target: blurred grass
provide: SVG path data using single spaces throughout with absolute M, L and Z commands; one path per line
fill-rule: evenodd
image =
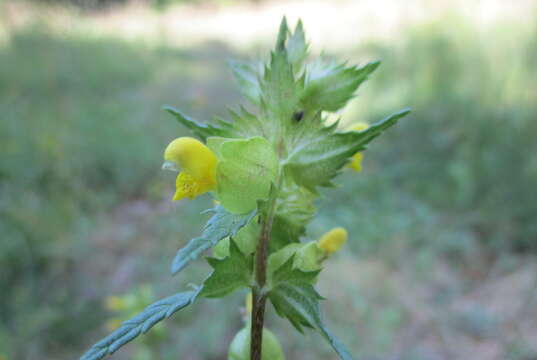
M 76 284 L 65 280 L 65 274 L 75 266 L 72 248 L 80 243 L 78 228 L 89 230 L 88 215 L 140 189 L 147 173 L 152 166 L 148 156 L 155 141 L 147 142 L 139 136 L 134 122 L 127 126 L 124 119 L 136 116 L 129 111 L 135 98 L 126 89 L 134 89 L 150 76 L 147 57 L 122 43 L 53 37 L 43 28 L 33 28 L 14 34 L 9 45 L 0 50 L 1 67 L 0 74 L 2 86 L 0 95 L 2 159 L 0 171 L 2 220 L 0 224 L 3 239 L 0 252 L 2 266 L 1 289 L 11 289 L 0 301 L 3 329 L 7 337 L 5 351 L 15 357 L 45 352 L 56 343 L 76 344 L 77 338 L 66 316 L 73 316 L 78 312 L 89 312 L 88 304 L 72 302 Z M 83 316 L 83 326 L 93 327 L 97 318 Z M 147 146 L 148 151 L 133 157 L 139 148 Z M 29 346 L 24 343 L 38 336 Z
M 207 268 L 197 263 L 179 280 L 180 286 L 165 281 L 170 255 L 179 245 L 198 233 L 203 220 L 196 214 L 207 205 L 205 198 L 169 210 L 167 206 L 173 178 L 159 172 L 162 148 L 171 139 L 184 131 L 158 109 L 164 104 L 178 105 L 202 119 L 223 112 L 224 106 L 240 101 L 225 65 L 225 58 L 236 57 L 225 45 L 214 43 L 185 52 L 159 45 L 149 45 L 79 33 L 60 34 L 43 25 L 18 29 L 0 49 L 0 142 L 2 149 L 0 168 L 0 235 L 0 289 L 9 289 L 0 299 L 0 349 L 11 359 L 71 359 L 99 335 L 107 317 L 102 301 L 112 291 L 120 293 L 139 281 L 159 281 L 158 292 L 169 293 L 204 275 Z M 537 72 L 537 29 L 515 24 L 498 24 L 494 29 L 480 30 L 465 19 L 451 17 L 409 28 L 398 42 L 373 42 L 352 50 L 358 62 L 380 57 L 386 61 L 343 117 L 346 121 L 364 120 L 373 121 L 408 104 L 413 107 L 413 115 L 370 146 L 362 174 L 346 173 L 340 179 L 341 189 L 327 190 L 317 218 L 309 230 L 313 239 L 332 226 L 346 226 L 351 232 L 350 251 L 361 259 L 343 255 L 331 262 L 320 286 L 332 300 L 326 306 L 329 322 L 356 354 L 386 358 L 394 351 L 406 359 L 430 359 L 427 351 L 401 344 L 401 329 L 406 329 L 416 316 L 402 286 L 421 281 L 434 287 L 432 305 L 439 307 L 465 293 L 467 274 L 482 271 L 481 250 L 494 257 L 509 257 L 515 251 L 537 251 L 537 226 L 532 219 L 537 209 L 537 141 L 537 93 L 534 83 Z M 160 352 L 163 359 L 177 358 L 177 354 L 188 353 L 188 359 L 223 359 L 222 351 L 240 325 L 238 310 L 243 294 L 237 294 L 221 308 L 205 301 L 178 315 Z M 278 330 L 291 359 L 331 358 L 332 352 L 313 336 L 304 339 L 293 333 L 289 325 L 271 318 L 270 325 Z M 467 325 L 471 333 L 495 334 L 496 320 L 490 313 L 473 311 L 456 325 L 445 324 L 449 333 Z M 440 258 L 453 262 L 458 283 L 445 280 L 434 271 Z M 521 344 L 507 344 L 505 357 L 514 358 L 529 345 L 520 340 Z M 129 358 L 129 349 L 117 358 Z M 342 279 L 341 273 L 356 274 Z
M 164 48 L 150 48 L 112 39 L 91 38 L 83 34 L 58 35 L 41 24 L 13 33 L 7 46 L 0 48 L 0 97 L 2 158 L 0 169 L 1 235 L 0 261 L 3 270 L 0 275 L 0 288 L 11 290 L 0 301 L 0 313 L 3 320 L 0 335 L 3 350 L 17 359 L 62 348 L 64 343 L 74 347 L 82 338 L 76 334 L 78 330 L 95 326 L 100 319 L 90 315 L 93 304 L 76 296 L 81 287 L 69 276 L 87 249 L 85 243 L 95 226 L 95 216 L 125 200 L 154 197 L 157 191 L 159 200 L 169 189 L 158 177 L 162 147 L 181 131 L 159 108 L 164 102 L 182 103 L 193 108 L 206 101 L 207 94 L 184 92 L 190 88 L 184 85 L 182 94 L 176 95 L 177 81 L 185 84 L 193 75 L 204 81 L 198 67 L 209 68 L 205 60 L 197 61 L 195 56 Z M 225 56 L 225 49 L 213 43 L 210 50 Z M 78 324 L 72 322 L 73 317 L 82 319 Z M 37 336 L 30 346 L 25 343 Z M 159 97 L 158 92 L 169 92 Z

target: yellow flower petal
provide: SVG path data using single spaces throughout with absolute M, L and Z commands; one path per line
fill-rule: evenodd
M 174 140 L 166 147 L 164 154 L 165 164 L 167 168 L 174 167 L 169 164 L 175 164 L 182 170 L 177 177 L 176 182 L 176 191 L 173 200 L 179 200 L 185 198 L 193 199 L 197 196 L 215 188 L 216 182 L 216 172 L 217 158 L 209 148 L 201 142 L 193 138 L 187 137 L 182 137 Z
M 174 140 L 166 147 L 164 154 L 164 160 L 174 162 L 180 167 L 182 171 L 187 173 L 197 179 L 208 181 L 216 182 L 216 172 L 217 158 L 207 146 L 198 140 L 190 137 L 182 137 Z
M 341 227 L 337 227 L 324 234 L 318 241 L 318 246 L 322 249 L 329 255 L 340 250 L 346 242 L 348 235 L 346 230 Z
M 176 191 L 174 195 L 173 200 L 180 200 L 184 198 L 194 199 L 195 197 L 215 188 L 215 183 L 209 180 L 203 180 L 197 179 L 187 173 L 183 171 L 177 176 L 176 181 Z

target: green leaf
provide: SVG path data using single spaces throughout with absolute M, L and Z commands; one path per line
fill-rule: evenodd
M 273 123 L 280 128 L 285 128 L 293 125 L 292 119 L 294 114 L 299 108 L 299 95 L 301 87 L 295 80 L 292 66 L 288 59 L 287 52 L 285 45 L 288 31 L 286 22 L 284 18 L 281 24 L 275 51 L 271 53 L 271 57 L 270 66 L 265 69 L 263 80 L 261 83 L 262 99 L 261 111 L 267 122 Z
M 289 38 L 287 44 L 287 49 L 289 62 L 291 63 L 295 72 L 297 72 L 301 69 L 302 65 L 308 54 L 308 44 L 306 43 L 304 30 L 303 29 L 303 25 L 300 19 L 297 24 L 294 32 Z
M 286 42 L 289 31 L 287 23 L 287 19 L 284 15 L 280 23 L 279 30 L 276 43 L 276 52 L 282 52 L 286 50 L 285 47 Z
M 267 274 L 270 282 L 272 283 L 274 274 L 276 274 L 276 270 L 279 269 L 291 259 L 293 259 L 292 263 L 292 267 L 301 273 L 308 274 L 312 276 L 307 280 L 313 284 L 316 282 L 316 276 L 321 268 L 321 263 L 322 259 L 325 254 L 322 249 L 319 248 L 316 242 L 312 241 L 304 243 L 292 243 L 277 251 L 270 254 L 268 258 Z M 300 275 L 297 273 L 293 275 Z
M 315 208 L 313 203 L 316 198 L 316 194 L 296 184 L 293 179 L 287 176 L 279 193 L 275 216 L 273 222 L 272 238 L 269 244 L 271 252 L 275 251 L 291 243 L 300 242 L 300 237 L 305 234 L 305 225 L 312 219 L 315 212 Z
M 230 61 L 229 65 L 236 80 L 239 86 L 239 89 L 244 96 L 251 102 L 256 105 L 259 105 L 261 92 L 260 79 L 263 77 L 264 69 L 262 62 L 247 62 Z
M 246 213 L 257 207 L 257 200 L 265 199 L 269 196 L 270 187 L 277 175 L 279 162 L 272 147 L 267 140 L 261 137 L 255 137 L 248 139 L 235 139 L 223 142 L 220 147 L 220 156 L 217 168 L 217 195 L 223 207 L 233 213 Z
M 190 240 L 189 243 L 178 251 L 172 263 L 171 270 L 172 274 L 175 274 L 181 270 L 191 261 L 195 259 L 202 253 L 209 248 L 217 244 L 220 240 L 229 236 L 235 236 L 239 230 L 250 222 L 256 214 L 257 210 L 255 209 L 245 214 L 233 214 L 225 210 L 222 206 L 219 205 L 206 211 L 214 213 L 207 223 L 201 236 Z
M 313 134 L 305 134 L 290 154 L 286 162 L 286 167 L 298 184 L 305 187 L 311 191 L 315 191 L 316 186 L 331 186 L 330 180 L 337 175 L 340 169 L 348 162 L 350 157 L 356 153 L 365 150 L 366 145 L 385 130 L 393 125 L 401 118 L 407 115 L 411 110 L 405 109 L 394 114 L 374 124 L 367 129 L 361 132 L 354 131 L 342 133 L 336 133 L 337 123 L 329 127 L 325 127 Z
M 259 117 L 249 112 L 243 107 L 241 106 L 238 111 L 229 110 L 233 125 L 236 137 L 245 138 L 256 136 L 260 136 L 265 137 L 266 134 L 270 133 L 270 130 L 268 129 L 269 123 L 265 122 Z
M 247 255 L 252 254 L 256 249 L 257 243 L 259 236 L 260 230 L 258 222 L 254 220 L 255 221 L 250 221 L 247 225 L 240 229 L 237 233 L 233 238 L 233 240 L 237 245 L 243 254 Z M 229 252 L 230 242 L 231 238 L 227 237 L 218 242 L 216 246 L 213 249 L 213 256 L 220 259 L 224 258 L 229 256 Z
M 289 259 L 294 258 L 295 253 L 299 250 L 302 244 L 298 242 L 296 243 L 292 243 L 282 248 L 277 251 L 271 253 L 268 257 L 267 272 L 268 277 L 270 284 L 272 281 L 272 276 L 276 270 L 280 268 L 289 261 Z M 295 262 L 293 261 L 291 265 Z
M 317 292 L 311 284 L 312 278 L 316 276 L 319 271 L 303 272 L 293 267 L 293 259 L 291 258 L 276 271 L 274 273 L 272 278 L 273 286 L 269 293 L 269 298 L 279 316 L 287 318 L 299 332 L 303 332 L 303 327 L 312 328 L 317 329 L 331 345 L 342 360 L 353 360 L 349 352 L 339 340 L 327 329 L 322 320 L 319 303 L 322 298 Z
M 346 68 L 345 64 L 339 64 L 333 61 L 328 61 L 321 59 L 308 65 L 306 69 L 304 90 L 300 96 L 301 102 L 305 108 L 334 112 L 342 108 L 353 96 L 357 89 L 380 64 L 380 61 L 371 62 L 361 67 L 351 66 Z
M 229 256 L 223 259 L 211 258 L 207 259 L 209 263 L 214 269 L 211 275 L 204 283 L 204 287 L 200 294 L 201 296 L 210 297 L 222 297 L 227 295 L 237 289 L 243 287 L 248 287 L 251 283 L 253 264 L 253 255 L 244 255 L 232 239 L 230 240 Z
M 353 358 L 348 350 L 331 332 L 324 324 L 325 323 L 321 322 L 317 325 L 319 330 L 324 337 L 329 343 L 342 360 L 352 360 Z
M 303 285 L 312 284 L 316 279 L 321 269 L 310 271 L 304 271 L 297 267 L 297 256 L 296 252 L 300 251 L 300 249 L 304 247 L 302 244 L 292 244 L 289 246 L 291 249 L 291 253 L 283 263 L 274 271 L 270 275 L 271 287 L 276 288 L 281 285 Z M 273 262 L 274 266 L 279 259 L 275 258 Z M 323 297 L 318 296 L 319 300 Z M 275 252 L 271 257 L 277 254 Z M 287 257 L 285 253 L 283 257 Z
M 122 323 L 119 328 L 103 339 L 92 346 L 79 360 L 99 360 L 115 352 L 124 345 L 131 341 L 138 336 L 147 332 L 156 324 L 164 319 L 169 317 L 179 310 L 193 303 L 202 289 L 201 287 L 194 291 L 182 292 L 156 302 L 148 306 L 139 314 L 133 318 Z
M 230 137 L 231 131 L 230 124 L 223 122 L 218 123 L 224 127 L 218 127 L 214 125 L 201 123 L 195 120 L 183 113 L 179 110 L 173 107 L 169 106 L 164 106 L 163 109 L 173 115 L 177 120 L 180 123 L 186 127 L 194 133 L 198 137 L 203 140 L 210 136 L 215 136 Z

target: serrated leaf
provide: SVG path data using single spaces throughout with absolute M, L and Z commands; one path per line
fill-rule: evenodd
M 306 42 L 302 21 L 300 19 L 297 24 L 294 32 L 289 38 L 287 44 L 288 57 L 289 61 L 292 65 L 296 73 L 301 69 L 302 65 L 308 54 L 308 46 Z
M 235 139 L 223 142 L 220 147 L 220 156 L 217 168 L 217 195 L 223 207 L 234 213 L 244 213 L 256 208 L 258 200 L 266 199 L 269 194 L 270 188 L 276 177 L 279 165 L 277 157 L 272 147 L 266 139 L 261 137 L 253 137 L 249 139 Z
M 311 284 L 292 285 L 282 284 L 271 291 L 269 297 L 275 309 L 279 316 L 287 318 L 298 331 L 303 333 L 303 327 L 314 328 L 317 322 L 316 318 L 317 314 L 315 308 L 318 304 L 319 299 L 315 299 L 318 294 Z
M 312 284 L 315 280 L 320 271 L 321 270 L 308 271 L 304 271 L 297 267 L 296 264 L 297 255 L 293 252 L 283 264 L 270 274 L 271 282 L 271 286 L 275 288 L 282 284 L 291 285 L 301 285 Z M 299 251 L 301 247 L 299 243 L 295 251 Z M 275 253 L 270 256 L 276 255 L 278 253 Z
M 261 92 L 260 81 L 264 73 L 264 68 L 262 62 L 246 62 L 230 61 L 229 65 L 238 84 L 241 92 L 248 100 L 254 104 L 259 105 Z
M 169 317 L 179 310 L 193 303 L 202 289 L 201 286 L 198 290 L 192 291 L 182 292 L 158 301 L 145 308 L 142 312 L 133 318 L 122 323 L 120 327 L 109 335 L 92 346 L 79 360 L 99 360 L 115 352 L 124 345 L 131 341 L 138 336 L 148 331 L 156 324 L 164 319 Z
M 237 245 L 243 254 L 247 255 L 251 254 L 255 252 L 259 236 L 260 230 L 258 222 L 254 220 L 255 221 L 250 221 L 247 225 L 240 229 L 237 233 L 233 238 L 233 240 Z M 229 249 L 231 238 L 228 237 L 221 240 L 213 249 L 213 256 L 221 259 L 229 256 Z
M 271 53 L 271 58 L 269 67 L 265 69 L 263 80 L 261 83 L 262 99 L 262 104 L 261 109 L 264 116 L 267 120 L 274 123 L 278 126 L 283 128 L 291 126 L 293 115 L 299 108 L 299 93 L 300 88 L 299 83 L 295 81 L 292 65 L 289 61 L 285 44 L 287 38 L 288 30 L 285 17 L 281 24 L 275 51 Z
M 207 211 L 214 213 L 207 223 L 201 236 L 190 240 L 189 243 L 178 251 L 172 263 L 171 270 L 172 274 L 175 274 L 181 270 L 191 261 L 199 257 L 204 251 L 217 244 L 220 240 L 229 236 L 235 236 L 239 230 L 251 221 L 258 211 L 254 209 L 247 213 L 243 214 L 233 214 L 229 212 L 223 207 L 219 205 Z
M 339 64 L 333 61 L 328 61 L 320 59 L 307 66 L 305 76 L 305 84 L 304 89 L 300 96 L 301 102 L 305 108 L 334 112 L 344 107 L 348 101 L 352 98 L 357 89 L 380 64 L 378 61 L 371 62 L 361 67 L 351 66 L 346 68 L 345 64 Z
M 190 130 L 197 136 L 204 141 L 208 137 L 212 136 L 231 137 L 231 131 L 229 127 L 230 125 L 224 122 L 219 123 L 224 127 L 219 127 L 211 124 L 207 124 L 199 122 L 190 117 L 179 110 L 173 107 L 169 106 L 164 106 L 163 109 L 171 114 L 175 117 L 177 121 L 186 127 Z
M 213 272 L 204 283 L 204 288 L 199 295 L 212 298 L 225 296 L 237 289 L 243 287 L 248 287 L 251 282 L 253 266 L 253 255 L 244 255 L 232 239 L 230 240 L 229 256 L 223 259 L 213 258 L 207 258 L 208 262 L 213 268 Z
M 349 352 L 339 340 L 327 329 L 322 320 L 319 303 L 322 298 L 317 292 L 311 284 L 311 276 L 318 271 L 310 272 L 303 272 L 293 267 L 293 259 L 290 259 L 274 272 L 272 279 L 274 287 L 269 291 L 269 298 L 276 311 L 280 316 L 288 319 L 299 332 L 303 332 L 303 327 L 312 328 L 317 329 L 331 345 L 342 360 L 353 360 Z
M 305 187 L 311 191 L 315 191 L 316 186 L 331 186 L 330 180 L 337 175 L 339 170 L 348 162 L 350 157 L 356 153 L 364 150 L 366 145 L 385 130 L 393 125 L 401 118 L 407 115 L 411 110 L 405 109 L 390 116 L 374 124 L 367 129 L 361 132 L 354 131 L 342 133 L 335 132 L 337 124 L 322 129 L 313 134 L 303 136 L 301 143 L 298 143 L 286 162 L 286 166 L 293 177 L 298 184 Z
M 255 136 L 260 136 L 264 137 L 271 131 L 266 127 L 271 125 L 259 117 L 251 113 L 241 106 L 237 111 L 229 110 L 233 125 L 236 137 L 247 138 Z

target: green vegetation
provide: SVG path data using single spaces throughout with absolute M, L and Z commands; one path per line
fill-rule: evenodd
M 0 354 L 10 359 L 72 359 L 104 332 L 105 308 L 100 299 L 110 292 L 103 278 L 88 290 L 88 278 L 74 271 L 99 249 L 90 243 L 97 228 L 106 224 L 114 206 L 142 199 L 156 205 L 170 178 L 158 171 L 164 145 L 181 131 L 160 108 L 163 103 L 185 106 L 200 118 L 210 118 L 210 114 L 223 113 L 223 104 L 238 100 L 237 92 L 225 87 L 230 76 L 224 65 L 230 50 L 217 44 L 186 52 L 82 34 L 61 35 L 45 27 L 29 27 L 11 34 L 10 42 L 0 46 L 0 141 L 2 152 L 0 163 L 0 289 L 9 289 L 0 300 Z M 343 114 L 343 121 L 377 120 L 387 109 L 410 105 L 415 109 L 411 118 L 374 144 L 366 154 L 362 175 L 344 174 L 341 189 L 326 191 L 330 200 L 322 205 L 319 218 L 308 230 L 313 239 L 331 226 L 343 226 L 362 237 L 345 245 L 365 259 L 382 258 L 387 267 L 402 271 L 410 266 L 425 284 L 437 256 L 445 256 L 463 271 L 474 274 L 481 263 L 481 247 L 495 258 L 505 258 L 507 268 L 513 251 L 537 251 L 537 226 L 531 216 L 537 212 L 537 157 L 537 90 L 533 83 L 537 68 L 537 30 L 507 23 L 484 33 L 460 19 L 452 18 L 416 27 L 403 34 L 402 41 L 364 44 L 355 50 L 357 60 L 383 58 L 383 66 L 359 94 L 356 107 Z M 413 313 L 397 299 L 388 282 L 374 289 L 348 278 L 344 297 L 352 297 L 344 308 L 327 308 L 328 322 L 356 354 L 383 356 Z M 195 337 L 181 337 L 172 329 L 159 354 L 167 360 L 186 350 L 219 360 L 232 336 L 225 328 L 234 323 L 240 327 L 235 315 L 241 295 L 219 314 L 211 304 L 201 305 L 204 315 L 200 320 L 187 312 L 176 322 L 200 334 L 206 322 L 214 322 L 206 338 L 219 339 L 203 345 Z M 177 248 L 177 232 L 183 242 L 201 227 L 196 215 L 205 205 L 202 198 L 190 209 L 168 214 L 139 237 L 128 235 L 122 252 L 143 248 L 138 244 L 160 238 L 164 249 Z M 302 341 L 284 326 L 271 329 L 278 334 L 288 334 L 283 341 L 284 350 L 297 349 L 288 358 L 308 359 L 331 354 L 325 345 Z M 521 360 L 536 352 L 522 337 L 505 348 L 506 358 Z M 371 264 L 355 264 L 343 256 L 333 262 L 336 269 L 348 267 L 374 279 L 379 270 Z M 464 286 L 442 289 L 445 298 L 462 294 Z M 149 258 L 170 262 L 161 253 L 141 252 Z M 204 90 L 198 94 L 187 92 L 192 83 L 201 83 Z M 160 270 L 148 269 L 141 278 L 164 276 Z M 195 268 L 185 276 L 205 274 L 206 269 Z M 351 311 L 361 321 L 357 326 L 348 316 Z M 360 339 L 354 343 L 351 333 L 359 331 Z M 338 281 L 337 274 L 327 274 L 327 280 Z M 409 351 L 408 359 L 425 359 Z M 446 320 L 446 332 L 456 329 Z M 330 292 L 330 283 L 319 281 Z M 496 321 L 485 321 L 492 329 Z M 119 256 L 105 258 L 117 262 Z
M 537 29 L 514 28 L 506 24 L 486 33 L 477 32 L 459 18 L 448 18 L 443 22 L 415 27 L 397 50 L 381 45 L 372 51 L 391 60 L 391 65 L 372 86 L 364 102 L 380 94 L 393 77 L 399 77 L 398 84 L 386 98 L 397 103 L 412 104 L 416 109 L 413 120 L 407 126 L 399 128 L 384 141 L 394 144 L 382 157 L 382 166 L 393 174 L 393 184 L 436 209 L 452 223 L 470 229 L 481 242 L 496 249 L 537 251 L 537 227 L 533 218 L 537 210 L 537 193 L 533 189 L 537 181 L 537 164 L 531 155 L 537 152 L 536 132 L 537 96 L 531 74 L 537 73 Z

